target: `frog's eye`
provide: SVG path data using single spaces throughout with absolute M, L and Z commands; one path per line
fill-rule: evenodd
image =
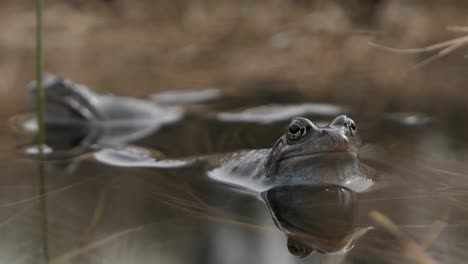
M 312 252 L 313 251 L 301 243 L 292 238 L 288 238 L 287 243 L 287 247 L 289 251 L 293 256 L 301 258 L 305 257 L 311 254 Z
M 309 130 L 310 130 L 311 126 L 307 123 L 300 119 L 293 119 L 293 120 L 289 126 L 288 129 L 288 139 L 292 140 L 296 140 L 306 135 Z
M 357 132 L 357 128 L 354 121 L 350 118 L 344 115 L 342 115 L 337 117 L 330 123 L 329 127 L 343 127 L 346 129 L 346 133 L 352 135 L 353 135 Z

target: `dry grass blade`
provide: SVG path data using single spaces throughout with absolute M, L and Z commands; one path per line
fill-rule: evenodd
M 389 52 L 397 53 L 402 54 L 417 54 L 430 52 L 439 50 L 439 52 L 432 56 L 418 63 L 411 68 L 413 70 L 419 68 L 428 64 L 435 60 L 440 58 L 467 44 L 468 42 L 468 36 L 464 36 L 445 41 L 428 46 L 420 48 L 401 49 L 388 47 L 386 46 L 371 42 L 367 42 L 371 47 Z
M 446 48 L 460 42 L 460 41 L 466 39 L 464 38 L 468 38 L 466 35 L 462 37 L 442 42 L 428 46 L 420 48 L 409 48 L 407 49 L 393 48 L 379 44 L 369 41 L 368 44 L 369 45 L 374 48 L 385 51 L 390 52 L 404 54 L 416 54 L 430 52 Z
M 400 244 L 400 245 L 407 257 L 411 259 L 413 263 L 420 264 L 434 264 L 438 262 L 429 257 L 419 245 L 408 237 L 405 233 L 398 228 L 389 218 L 377 211 L 372 211 L 369 215 L 370 218 L 378 228 L 384 230 L 395 238 Z
M 98 224 L 102 217 L 103 212 L 105 207 L 106 207 L 108 198 L 109 190 L 109 186 L 102 191 L 100 195 L 93 213 L 93 215 L 89 224 L 87 228 L 86 228 L 82 237 L 83 242 L 84 241 L 88 239 L 92 231 Z
M 421 249 L 426 250 L 437 238 L 440 235 L 447 225 L 446 221 L 436 220 L 432 225 L 430 229 L 426 234 L 421 241 Z
M 447 47 L 443 49 L 436 54 L 428 58 L 413 66 L 412 69 L 415 69 L 423 66 L 428 64 L 433 61 L 446 55 L 463 46 L 467 44 L 468 42 L 468 36 L 464 36 L 466 37 L 458 38 L 457 41 Z
M 128 235 L 132 233 L 139 232 L 143 231 L 145 228 L 152 225 L 157 223 L 155 222 L 126 229 L 103 238 L 90 243 L 78 248 L 72 250 L 60 256 L 51 259 L 49 264 L 58 263 L 68 263 L 72 259 L 84 253 L 95 249 L 101 246 L 112 242 L 120 238 Z
M 45 197 L 49 197 L 55 194 L 61 193 L 65 191 L 73 188 L 78 186 L 86 184 L 92 181 L 96 181 L 96 179 L 90 178 L 89 178 L 82 181 L 78 182 L 59 188 L 46 192 L 40 194 L 35 196 L 19 200 L 12 202 L 8 202 L 1 204 L 0 203 L 0 208 L 6 208 L 15 206 L 35 201 Z
M 468 27 L 464 26 L 447 26 L 446 29 L 447 31 L 458 32 L 468 33 Z

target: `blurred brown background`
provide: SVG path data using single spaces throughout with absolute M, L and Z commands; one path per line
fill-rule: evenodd
M 468 26 L 468 1 L 411 1 L 359 0 L 342 1 L 298 0 L 293 1 L 171 0 L 79 0 L 59 1 L 47 0 L 44 5 L 45 27 L 45 70 L 88 85 L 94 89 L 123 95 L 142 96 L 160 90 L 174 89 L 221 88 L 231 95 L 247 93 L 253 89 L 262 89 L 266 91 L 290 91 L 301 96 L 297 101 L 328 101 L 349 104 L 363 111 L 379 112 L 385 110 L 422 111 L 432 113 L 465 112 L 468 99 L 466 88 L 468 61 L 463 57 L 468 50 L 462 48 L 417 70 L 410 71 L 411 67 L 431 54 L 405 55 L 386 52 L 370 47 L 368 41 L 401 48 L 420 47 L 460 36 L 464 33 L 447 32 L 446 26 Z M 34 78 L 34 43 L 35 15 L 33 2 L 24 0 L 0 2 L 0 99 L 0 116 L 5 117 L 24 110 L 25 84 Z
M 162 90 L 219 88 L 228 96 L 252 101 L 241 105 L 286 102 L 322 101 L 347 105 L 358 111 L 379 117 L 383 111 L 421 111 L 455 126 L 422 126 L 412 130 L 390 123 L 366 131 L 365 140 L 376 140 L 375 160 L 385 164 L 376 170 L 397 183 L 411 187 L 414 182 L 431 190 L 432 186 L 447 187 L 447 196 L 432 196 L 428 199 L 381 201 L 402 218 L 430 226 L 433 221 L 422 216 L 435 214 L 437 207 L 462 213 L 452 215 L 454 225 L 448 226 L 430 249 L 441 253 L 441 263 L 464 263 L 466 258 L 466 188 L 468 123 L 461 128 L 468 115 L 468 73 L 468 47 L 463 47 L 419 69 L 411 70 L 412 66 L 434 54 L 403 55 L 375 49 L 367 44 L 371 41 L 392 47 L 406 48 L 421 47 L 467 34 L 447 31 L 446 26 L 468 26 L 468 1 L 440 0 L 257 0 L 44 0 L 45 36 L 45 70 L 87 85 L 98 91 L 140 97 Z M 35 77 L 35 6 L 32 0 L 0 1 L 0 120 L 4 121 L 0 128 L 0 166 L 2 173 L 0 180 L 1 259 L 6 263 L 38 263 L 48 255 L 68 263 L 188 263 L 297 263 L 287 252 L 283 235 L 277 232 L 266 208 L 253 197 L 248 198 L 209 182 L 199 170 L 156 172 L 148 170 L 128 170 L 104 165 L 90 160 L 71 160 L 69 164 L 49 163 L 45 183 L 36 163 L 25 158 L 21 147 L 33 141 L 7 129 L 6 118 L 28 111 L 25 85 Z M 153 137 L 152 147 L 163 141 L 172 148 L 160 148 L 170 156 L 218 152 L 260 145 L 270 146 L 281 130 L 266 126 L 201 122 L 188 123 L 170 128 Z M 314 256 L 322 263 L 364 263 L 403 263 L 401 251 L 387 239 L 369 235 L 347 256 Z M 235 218 L 209 203 L 212 200 L 231 210 Z M 98 244 L 116 234 L 120 237 L 108 243 Z M 196 202 L 197 192 L 205 194 L 207 198 Z M 360 128 L 368 124 L 364 118 L 358 118 Z M 418 228 L 411 230 L 422 235 L 425 229 Z M 45 196 L 42 190 L 51 191 Z

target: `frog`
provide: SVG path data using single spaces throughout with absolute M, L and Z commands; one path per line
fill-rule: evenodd
M 45 104 L 45 123 L 50 133 L 61 135 L 60 133 L 65 130 L 67 135 L 74 134 L 83 142 L 89 145 L 95 143 L 114 146 L 127 143 L 146 136 L 166 125 L 179 121 L 184 115 L 184 110 L 180 107 L 173 105 L 159 105 L 148 99 L 119 96 L 111 94 L 99 93 L 88 87 L 65 78 L 58 77 L 52 74 L 46 74 L 43 78 L 43 85 Z M 37 132 L 36 121 L 33 117 L 23 122 L 24 131 Z M 37 92 L 37 82 L 32 82 L 27 85 L 29 98 L 34 99 Z M 68 140 L 75 142 L 79 140 Z
M 156 169 L 179 168 L 202 163 L 206 169 L 207 175 L 214 180 L 255 193 L 259 193 L 275 186 L 303 184 L 334 184 L 346 187 L 357 192 L 362 192 L 371 188 L 374 183 L 374 178 L 365 167 L 360 163 L 358 151 L 359 142 L 356 123 L 350 118 L 345 115 L 339 115 L 326 126 L 317 126 L 309 119 L 302 117 L 293 118 L 285 131 L 270 148 L 237 151 L 233 153 L 225 153 L 196 157 L 190 157 L 178 159 L 162 159 L 152 156 L 150 152 L 141 148 L 129 146 L 122 148 L 108 148 L 97 151 L 93 156 L 97 161 L 109 165 L 125 167 L 143 167 Z
M 369 191 L 373 188 L 375 177 L 365 165 L 360 163 L 359 154 L 359 141 L 356 123 L 346 115 L 339 115 L 326 126 L 317 126 L 309 119 L 302 117 L 293 118 L 285 131 L 276 141 L 271 148 L 249 150 L 191 158 L 173 159 L 159 159 L 144 149 L 129 147 L 118 149 L 104 149 L 95 153 L 94 157 L 97 161 L 108 165 L 135 168 L 142 167 L 153 169 L 174 169 L 203 164 L 207 175 L 215 181 L 233 188 L 248 195 L 254 195 L 266 205 L 276 226 L 287 237 L 286 245 L 289 252 L 295 257 L 302 258 L 318 253 L 325 254 L 343 254 L 351 250 L 354 244 L 372 228 L 371 226 L 358 226 L 356 222 L 357 194 Z

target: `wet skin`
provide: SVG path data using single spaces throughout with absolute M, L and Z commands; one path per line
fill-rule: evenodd
M 337 117 L 326 127 L 318 128 L 309 119 L 298 117 L 293 119 L 289 126 L 287 131 L 273 146 L 264 165 L 267 171 L 266 174 L 267 178 L 277 175 L 287 174 L 296 171 L 301 164 L 313 161 L 314 159 L 320 162 L 329 163 L 329 165 L 334 165 L 333 161 L 330 164 L 330 160 L 353 160 L 357 157 L 357 149 L 355 140 L 356 126 L 353 120 L 343 115 Z
M 176 160 L 166 159 L 158 159 L 145 150 L 129 147 L 116 149 L 110 148 L 105 148 L 94 154 L 95 159 L 105 164 L 123 167 L 143 167 L 157 169 L 173 169 L 200 164 L 206 168 L 208 176 L 214 180 L 252 191 L 256 193 L 264 191 L 270 187 L 297 184 L 334 184 L 344 186 L 356 192 L 366 191 L 373 185 L 374 181 L 362 167 L 359 161 L 356 143 L 356 126 L 353 120 L 343 115 L 337 117 L 328 125 L 324 127 L 317 127 L 310 120 L 301 117 L 293 118 L 285 134 L 278 139 L 272 148 L 241 151 L 233 153 L 191 157 Z
M 233 154 L 224 158 L 221 163 L 217 162 L 209 173 L 213 178 L 226 181 L 236 185 L 250 185 L 246 182 L 251 181 L 253 189 L 262 190 L 274 186 L 297 184 L 336 184 L 345 186 L 355 191 L 363 191 L 369 188 L 373 182 L 364 171 L 359 163 L 356 134 L 357 130 L 355 122 L 343 114 L 337 117 L 325 127 L 318 127 L 306 118 L 299 117 L 293 118 L 287 130 L 276 142 L 271 149 L 252 150 Z

